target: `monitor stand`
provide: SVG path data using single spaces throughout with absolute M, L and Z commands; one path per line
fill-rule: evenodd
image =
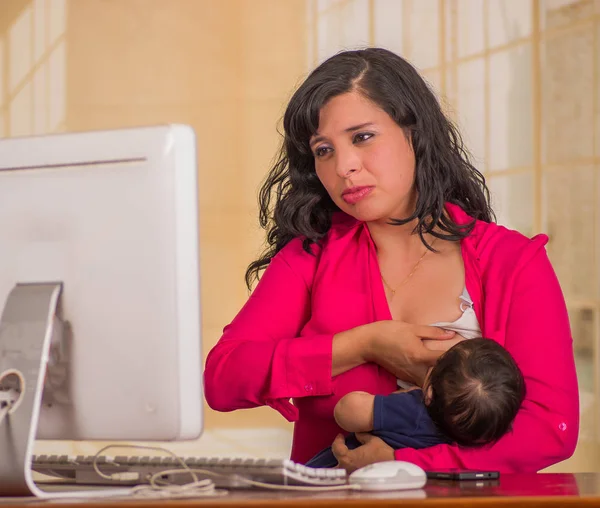
M 60 297 L 62 289 L 62 283 L 41 283 L 37 284 L 17 284 L 8 296 L 0 322 L 0 394 L 5 398 L 10 395 L 16 402 L 0 423 L 0 497 L 12 496 L 49 498 L 64 497 L 96 497 L 125 493 L 129 489 L 110 489 L 86 491 L 71 485 L 64 489 L 53 489 L 46 491 L 34 482 L 31 468 L 34 444 L 36 437 L 44 387 L 46 380 L 51 349 L 62 344 L 65 325 L 60 316 Z

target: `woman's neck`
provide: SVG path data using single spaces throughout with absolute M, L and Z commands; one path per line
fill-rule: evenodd
M 371 237 L 375 245 L 380 256 L 392 253 L 396 256 L 409 258 L 416 253 L 422 251 L 423 246 L 419 235 L 415 233 L 415 228 L 418 224 L 418 218 L 402 225 L 394 225 L 390 223 L 391 217 L 372 221 L 367 223 Z M 417 200 L 417 195 L 413 191 L 401 204 L 400 202 L 392 217 L 397 218 L 402 218 L 409 217 L 414 214 Z
M 395 225 L 391 224 L 387 221 L 380 221 L 367 223 L 371 237 L 376 247 L 378 254 L 383 255 L 387 253 L 393 253 L 397 254 L 402 253 L 410 258 L 414 253 L 422 251 L 423 245 L 419 235 L 414 233 L 415 227 L 419 221 L 415 220 L 403 225 Z

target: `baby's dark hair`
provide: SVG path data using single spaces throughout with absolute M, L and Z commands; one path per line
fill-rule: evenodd
M 460 342 L 442 355 L 432 369 L 424 387 L 426 404 L 429 415 L 442 433 L 460 446 L 473 447 L 494 443 L 509 431 L 525 397 L 525 385 L 523 376 L 509 352 L 493 340 L 482 338 L 477 338 Z

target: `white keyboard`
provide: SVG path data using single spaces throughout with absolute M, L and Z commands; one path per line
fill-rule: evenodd
M 264 483 L 279 485 L 297 485 L 326 486 L 343 485 L 347 483 L 346 470 L 330 468 L 310 468 L 286 459 L 220 458 L 194 457 L 180 457 L 190 469 L 203 469 L 220 475 L 196 474 L 199 479 L 209 478 L 217 487 L 228 488 L 247 488 L 248 484 L 241 479 L 245 478 Z M 134 473 L 130 480 L 108 480 L 98 475 L 93 468 L 93 456 L 41 455 L 34 457 L 32 467 L 34 471 L 57 478 L 61 478 L 76 484 L 95 485 L 134 485 L 148 483 L 149 478 L 156 473 L 170 469 L 184 469 L 174 457 L 164 456 L 151 457 L 147 456 L 100 456 L 96 463 L 101 472 L 109 476 L 116 473 Z M 174 483 L 186 483 L 191 481 L 190 475 L 186 474 L 165 475 L 165 480 Z

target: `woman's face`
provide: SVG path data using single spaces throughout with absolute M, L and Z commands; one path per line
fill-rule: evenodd
M 405 217 L 414 211 L 416 197 L 414 189 L 415 163 L 414 153 L 410 143 L 401 127 L 384 111 L 372 102 L 356 92 L 350 92 L 335 97 L 325 104 L 320 112 L 318 131 L 310 138 L 310 144 L 315 160 L 316 174 L 334 202 L 341 210 L 361 221 L 371 222 Z

